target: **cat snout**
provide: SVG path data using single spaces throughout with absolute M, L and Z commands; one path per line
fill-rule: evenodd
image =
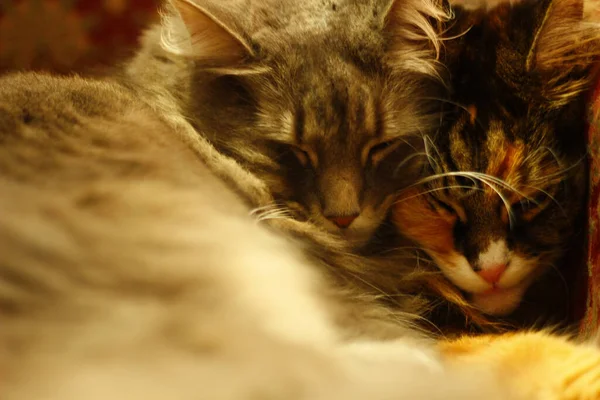
M 485 281 L 491 284 L 496 284 L 500 280 L 506 269 L 507 265 L 505 264 L 496 264 L 486 268 L 482 269 L 477 272 Z
M 334 215 L 335 216 L 327 216 L 326 218 L 332 222 L 337 226 L 340 228 L 344 229 L 350 226 L 352 223 L 359 215 L 360 214 L 356 213 L 351 215 L 338 216 Z

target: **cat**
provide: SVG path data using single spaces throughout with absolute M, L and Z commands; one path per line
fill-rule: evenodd
M 150 92 L 165 91 L 177 101 L 179 109 L 202 135 L 209 139 L 219 152 L 229 156 L 264 182 L 275 204 L 252 204 L 270 211 L 291 213 L 298 219 L 311 221 L 358 248 L 368 243 L 386 218 L 396 192 L 414 181 L 422 161 L 412 155 L 423 147 L 422 134 L 436 120 L 427 97 L 439 73 L 435 58 L 440 45 L 431 22 L 446 18 L 445 11 L 430 0 L 310 0 L 298 2 L 275 0 L 256 2 L 234 1 L 178 0 L 166 11 L 163 25 L 152 28 L 145 36 L 142 49 L 126 68 L 128 78 Z
M 468 295 L 470 303 L 485 313 L 494 316 L 508 315 L 517 310 L 527 289 L 550 268 L 558 266 L 581 225 L 586 192 L 586 149 L 585 145 L 586 91 L 594 81 L 593 67 L 600 54 L 600 25 L 584 20 L 582 0 L 526 0 L 514 5 L 502 4 L 489 10 L 467 11 L 458 6 L 447 35 L 457 37 L 446 42 L 444 60 L 449 72 L 450 95 L 446 100 L 442 125 L 429 142 L 428 151 L 430 166 L 423 184 L 405 192 L 393 209 L 393 219 L 399 231 L 424 249 L 448 278 Z
M 4 400 L 135 399 L 193 398 L 228 399 L 426 399 L 580 400 L 600 397 L 600 350 L 543 332 L 472 338 L 436 343 L 414 331 L 385 341 L 367 336 L 349 338 L 335 320 L 339 304 L 319 266 L 309 263 L 296 243 L 256 222 L 243 198 L 215 175 L 180 134 L 177 115 L 166 118 L 144 102 L 142 95 L 114 82 L 68 77 L 61 78 L 29 73 L 0 77 L 0 240 L 0 389 Z
M 438 296 L 460 300 L 455 288 L 450 284 L 439 279 L 432 268 L 415 270 L 414 255 L 401 246 L 389 249 L 391 242 L 380 235 L 375 248 L 364 247 L 358 251 L 355 246 L 359 241 L 337 236 L 334 232 L 323 230 L 318 218 L 304 219 L 292 211 L 293 195 L 283 193 L 273 181 L 276 176 L 255 168 L 258 164 L 245 161 L 237 153 L 249 151 L 246 143 L 228 151 L 218 144 L 233 146 L 241 142 L 223 139 L 208 141 L 204 128 L 194 129 L 188 121 L 197 126 L 206 123 L 202 113 L 188 110 L 204 96 L 197 75 L 232 74 L 236 72 L 229 69 L 214 70 L 212 54 L 205 51 L 214 48 L 217 38 L 219 46 L 237 44 L 239 39 L 233 32 L 223 32 L 221 25 L 214 25 L 214 15 L 199 5 L 216 7 L 213 12 L 226 12 L 216 3 L 179 1 L 165 7 L 162 25 L 150 29 L 144 36 L 141 49 L 121 73 L 120 82 L 141 92 L 155 110 L 172 120 L 175 114 L 183 138 L 216 175 L 244 198 L 260 221 L 302 242 L 306 253 L 313 262 L 328 266 L 327 272 L 338 285 L 353 293 L 358 286 L 362 298 L 367 292 L 389 307 L 387 313 L 399 313 L 398 318 L 405 320 L 407 311 L 412 315 L 425 315 L 438 304 Z M 284 2 L 261 2 L 248 8 L 257 11 L 240 13 L 236 8 L 247 3 L 233 1 L 225 3 L 228 15 L 220 15 L 234 27 L 244 26 L 249 32 L 253 22 L 271 18 L 294 19 L 293 27 L 311 25 L 315 14 L 301 11 L 311 7 L 325 7 L 328 16 L 334 10 L 350 20 L 357 19 L 348 13 L 368 6 L 375 10 L 376 34 L 369 27 L 363 34 L 365 40 L 381 41 L 381 9 L 385 9 L 386 25 L 384 33 L 396 35 L 386 38 L 388 50 L 386 61 L 395 63 L 401 69 L 418 66 L 434 75 L 436 63 L 433 57 L 440 43 L 431 33 L 433 25 L 423 28 L 424 20 L 418 16 L 428 11 L 427 25 L 433 20 L 445 18 L 445 10 L 437 8 L 430 9 L 433 3 L 419 3 L 412 6 L 417 14 L 406 11 L 394 2 L 371 3 L 360 0 L 345 3 L 303 2 L 295 4 Z M 179 54 L 184 48 L 185 40 L 172 35 L 188 34 L 186 30 L 203 33 L 197 38 L 208 42 L 191 49 L 199 54 Z M 397 178 L 409 182 L 417 175 L 410 171 L 419 164 L 417 157 L 415 161 L 395 166 Z M 219 122 L 222 136 L 230 135 L 232 128 L 222 125 L 233 119 L 221 116 Z M 201 108 L 221 106 L 227 113 L 233 113 L 237 107 L 224 107 L 210 98 Z M 391 154 L 386 165 L 391 166 L 406 155 L 406 148 L 396 155 Z M 248 135 L 261 134 L 252 123 L 246 127 L 238 126 Z M 421 317 L 416 323 L 428 330 L 439 329 Z M 338 32 L 327 30 L 323 34 L 339 36 L 339 44 L 349 40 Z M 415 27 L 411 21 L 416 21 L 423 31 L 418 37 L 411 33 Z M 414 105 L 407 103 L 404 111 L 422 116 L 421 111 L 413 113 Z M 304 30 L 287 32 L 285 37 L 295 44 L 290 35 L 304 33 Z M 381 218 L 387 213 L 387 204 L 382 203 L 379 208 Z M 414 76 L 410 88 L 425 81 Z M 251 150 L 252 157 L 266 157 L 257 152 L 270 150 Z M 298 190 L 297 181 L 289 181 L 289 189 Z M 353 35 L 358 36 L 361 26 L 353 26 Z M 289 172 L 298 165 L 292 156 Z M 409 153 L 415 153 L 421 144 L 414 144 Z M 461 310 L 469 312 L 467 305 L 462 303 Z M 236 117 L 232 120 L 237 124 L 244 120 Z M 305 173 L 304 168 L 298 168 L 295 173 Z M 485 322 L 472 312 L 472 318 Z M 269 6 L 273 9 L 273 16 L 267 13 Z M 213 77 L 221 81 L 232 77 Z M 424 131 L 428 126 L 424 123 L 419 130 Z M 380 335 L 388 336 L 384 327 Z M 318 56 L 321 48 L 312 51 Z M 415 45 L 422 50 L 414 53 Z M 221 54 L 230 47 L 219 50 Z M 276 67 L 286 69 L 285 64 Z M 236 68 L 247 68 L 246 64 Z M 409 40 L 401 35 L 411 36 Z

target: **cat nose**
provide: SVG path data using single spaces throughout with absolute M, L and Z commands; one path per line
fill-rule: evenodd
M 485 281 L 491 284 L 495 284 L 499 281 L 506 269 L 506 264 L 499 264 L 491 266 L 489 269 L 488 267 L 477 272 Z
M 328 219 L 340 228 L 344 229 L 350 226 L 354 220 L 358 217 L 359 214 L 352 214 L 354 215 L 340 216 L 331 216 L 327 217 Z

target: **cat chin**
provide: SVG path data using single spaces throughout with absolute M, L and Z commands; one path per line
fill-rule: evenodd
M 519 305 L 527 287 L 526 285 L 520 285 L 515 287 L 503 289 L 498 288 L 491 291 L 477 294 L 472 294 L 471 303 L 486 314 L 496 316 L 505 316 L 513 312 Z
M 368 243 L 375 233 L 380 224 L 382 223 L 383 219 L 378 216 L 364 212 L 346 229 L 341 229 L 319 214 L 313 214 L 312 219 L 316 221 L 326 230 L 330 233 L 344 239 L 354 248 L 362 247 Z
M 375 229 L 358 229 L 340 230 L 336 233 L 346 240 L 354 247 L 360 247 L 366 245 L 370 240 L 374 233 Z

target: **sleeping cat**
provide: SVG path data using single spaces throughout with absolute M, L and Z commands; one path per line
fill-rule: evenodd
M 439 44 L 429 20 L 445 19 L 444 11 L 429 0 L 325 0 L 244 2 L 240 1 L 180 0 L 172 2 L 175 9 L 167 10 L 165 23 L 146 34 L 143 48 L 127 68 L 127 74 L 151 95 L 163 90 L 178 102 L 178 109 L 190 119 L 199 132 L 210 140 L 219 152 L 230 157 L 264 181 L 276 204 L 252 203 L 267 210 L 292 213 L 299 219 L 307 219 L 357 246 L 369 241 L 386 216 L 398 190 L 413 182 L 421 160 L 412 156 L 422 148 L 422 134 L 435 120 L 429 109 L 430 84 L 438 74 L 435 58 Z
M 309 263 L 296 244 L 256 223 L 240 196 L 215 176 L 181 136 L 177 115 L 167 118 L 142 102 L 140 94 L 110 82 L 27 74 L 0 77 L 0 297 L 0 390 L 3 400 L 198 399 L 399 399 L 582 400 L 600 398 L 600 350 L 541 333 L 469 338 L 435 344 L 395 319 L 400 330 L 394 340 L 381 340 L 370 335 L 350 336 L 336 321 L 345 294 L 330 286 L 321 266 Z M 355 324 L 369 325 L 370 320 L 357 318 Z
M 581 217 L 586 191 L 586 152 L 584 135 L 586 116 L 585 92 L 594 79 L 592 68 L 600 53 L 600 25 L 583 21 L 583 0 L 526 0 L 516 5 L 504 4 L 490 10 L 466 11 L 458 7 L 448 35 L 459 37 L 447 42 L 445 58 L 450 76 L 451 93 L 444 108 L 443 123 L 439 131 L 428 143 L 429 175 L 422 185 L 406 192 L 394 207 L 394 220 L 399 230 L 426 251 L 450 280 L 467 293 L 472 304 L 490 315 L 507 315 L 518 307 L 527 289 L 547 270 L 558 265 L 568 248 Z

